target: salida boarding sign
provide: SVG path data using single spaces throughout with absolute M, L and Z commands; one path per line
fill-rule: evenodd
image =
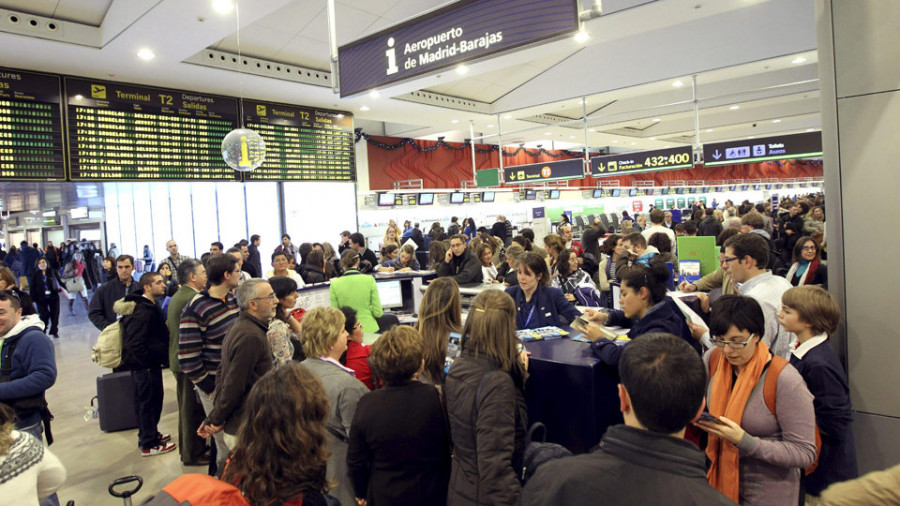
M 510 184 L 537 182 L 572 179 L 580 179 L 584 177 L 584 160 L 579 158 L 553 162 L 504 167 L 504 182 Z
M 462 0 L 346 45 L 339 48 L 340 95 L 345 97 L 471 60 L 578 30 L 578 10 L 576 0 L 519 0 L 515 2 L 504 2 L 493 0 Z

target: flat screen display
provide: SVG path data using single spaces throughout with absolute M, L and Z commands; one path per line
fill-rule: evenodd
M 559 199 L 560 197 L 560 190 L 550 190 L 549 195 L 549 199 L 553 200 L 554 199 Z
M 393 206 L 395 202 L 394 195 L 389 193 L 378 193 L 378 206 L 382 207 L 386 207 Z
M 662 188 L 661 193 L 663 195 L 668 195 L 670 192 L 670 190 L 667 186 L 666 188 Z
M 645 195 L 651 196 L 654 195 L 654 189 L 650 188 L 652 189 L 649 189 L 645 190 Z
M 432 205 L 434 201 L 434 193 L 419 193 L 418 196 L 418 205 Z
M 680 195 L 685 193 L 685 188 L 676 188 L 676 194 Z
M 749 185 L 742 185 L 741 187 L 741 191 L 747 191 L 749 189 Z
M 721 192 L 723 191 L 723 187 L 719 186 L 714 188 L 716 192 Z
M 729 191 L 735 191 L 737 187 L 736 185 L 732 185 L 728 187 Z
M 465 194 L 461 192 L 455 192 L 450 194 L 450 203 L 453 204 L 462 204 L 464 201 Z
M 376 285 L 382 308 L 392 308 L 403 307 L 403 300 L 400 280 L 392 280 L 390 281 L 380 281 L 376 282 Z
M 634 197 L 638 195 L 638 189 L 634 188 L 633 188 L 629 190 L 629 197 Z
M 761 185 L 760 185 L 756 184 L 758 185 L 753 185 L 753 189 L 755 190 L 759 190 L 761 189 Z
M 482 197 L 482 202 L 488 203 L 490 202 L 494 202 L 495 198 L 495 192 L 483 192 Z
M 601 198 L 603 195 L 603 190 L 601 189 L 594 189 L 592 193 L 592 198 Z
M 612 192 L 612 197 L 619 197 L 621 193 L 621 190 L 619 189 L 613 189 Z
M 66 180 L 64 161 L 63 129 L 60 81 L 60 77 L 19 71 L 6 71 L 0 68 L 0 170 L 0 180 Z
M 525 195 L 525 200 L 535 200 L 536 198 L 536 191 L 534 190 L 526 190 Z

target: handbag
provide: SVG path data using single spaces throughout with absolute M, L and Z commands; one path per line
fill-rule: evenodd
M 535 422 L 530 428 L 527 434 L 525 449 L 522 461 L 523 465 L 521 475 L 521 479 L 522 483 L 526 483 L 539 467 L 546 462 L 564 457 L 573 456 L 572 452 L 563 446 L 555 443 L 546 443 L 547 428 L 540 422 Z M 542 430 L 542 436 L 540 441 L 536 441 L 534 436 L 538 430 Z

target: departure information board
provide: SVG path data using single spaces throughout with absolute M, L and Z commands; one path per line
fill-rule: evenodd
M 0 69 L 0 180 L 65 180 L 65 171 L 62 129 L 60 77 L 14 70 Z
M 245 126 L 259 133 L 266 143 L 266 160 L 260 167 L 244 175 L 247 180 L 300 180 L 323 181 L 354 181 L 356 177 L 355 164 L 354 131 L 352 115 L 338 112 L 248 100 L 242 100 Z
M 222 141 L 229 132 L 237 127 L 238 99 L 196 93 L 90 80 L 65 78 L 68 112 L 67 125 L 71 180 L 240 180 L 240 174 L 226 165 L 222 155 Z

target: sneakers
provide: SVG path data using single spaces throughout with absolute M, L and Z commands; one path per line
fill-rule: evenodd
M 169 442 L 171 439 L 171 435 L 169 434 L 165 434 L 157 432 L 158 442 L 161 444 Z
M 154 447 L 147 449 L 141 449 L 142 457 L 147 457 L 159 455 L 163 454 L 168 453 L 176 449 L 176 444 L 172 443 L 161 443 Z

